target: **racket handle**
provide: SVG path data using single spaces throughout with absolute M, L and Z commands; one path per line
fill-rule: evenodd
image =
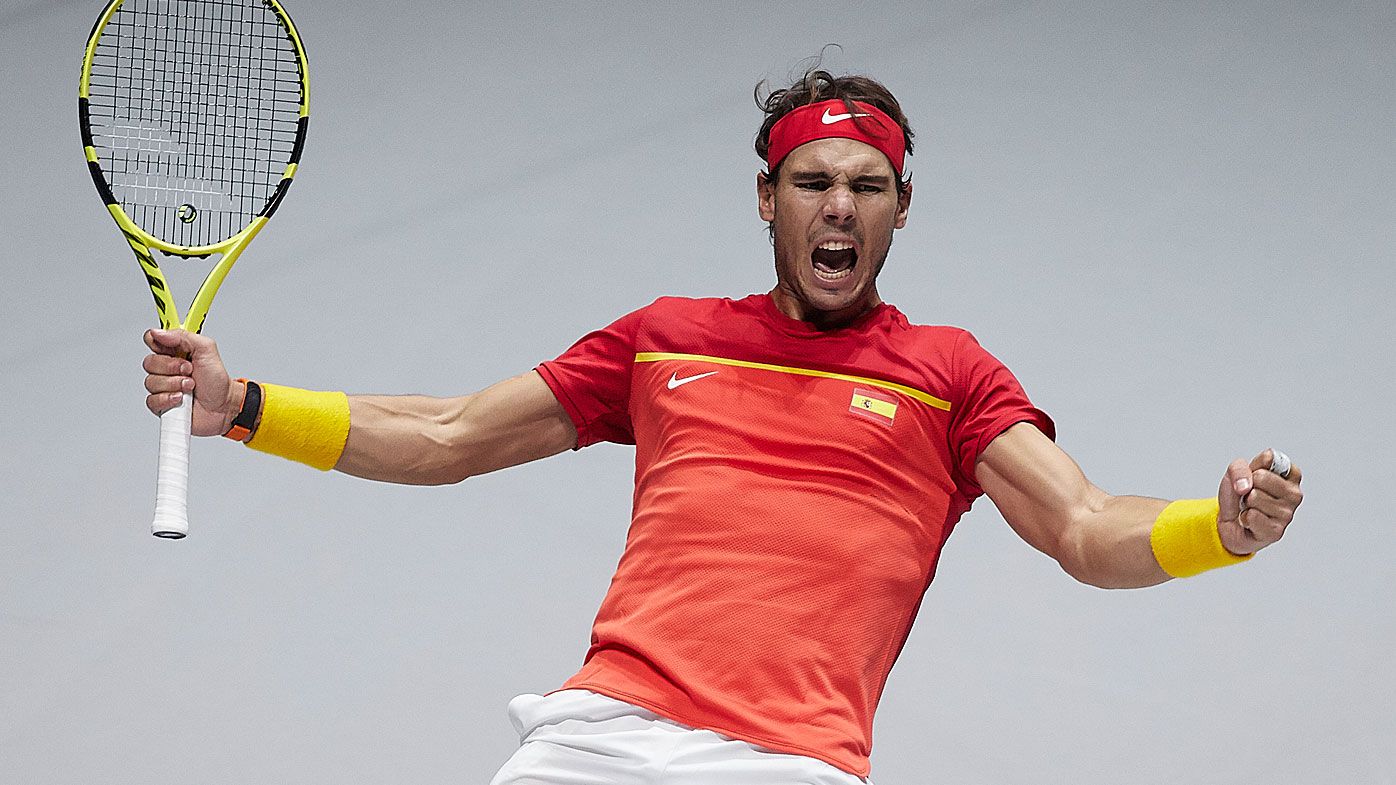
M 160 444 L 157 477 L 156 505 L 152 527 L 152 535 L 173 540 L 183 538 L 188 532 L 187 502 L 188 492 L 189 456 L 193 395 L 185 392 L 179 406 L 164 413 L 160 418 Z

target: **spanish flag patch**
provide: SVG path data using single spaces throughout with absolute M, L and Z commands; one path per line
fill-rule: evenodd
M 886 392 L 855 387 L 849 407 L 849 411 L 863 417 L 888 426 L 893 424 L 898 405 L 893 397 Z

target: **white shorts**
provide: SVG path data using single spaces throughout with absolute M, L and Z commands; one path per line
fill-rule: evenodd
M 565 690 L 546 696 L 527 694 L 515 697 L 508 706 L 508 714 L 522 744 L 491 781 L 491 785 L 868 785 L 868 781 L 814 758 L 769 750 L 710 731 L 681 725 L 642 708 L 585 690 Z

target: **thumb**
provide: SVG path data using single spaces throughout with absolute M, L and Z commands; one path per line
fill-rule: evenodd
M 187 358 L 195 362 L 196 367 L 209 360 L 219 360 L 216 343 L 209 337 L 179 329 L 152 329 L 147 331 L 147 345 L 157 353 Z
M 1241 512 L 1240 500 L 1252 489 L 1252 470 L 1244 460 L 1238 459 L 1230 464 L 1220 484 L 1218 493 L 1219 511 L 1219 519 L 1229 521 L 1237 521 Z
M 154 352 L 167 355 L 176 355 L 187 352 L 184 337 L 188 335 L 185 331 L 176 329 L 149 329 L 144 333 L 145 344 Z

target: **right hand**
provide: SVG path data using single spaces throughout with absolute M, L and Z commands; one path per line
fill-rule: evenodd
M 1244 555 L 1256 552 L 1279 540 L 1292 521 L 1297 508 L 1305 497 L 1300 487 L 1302 473 L 1297 465 L 1291 464 L 1287 475 L 1281 475 L 1272 471 L 1274 451 L 1268 449 L 1258 454 L 1249 464 L 1239 459 L 1232 462 L 1220 485 L 1218 495 L 1219 509 L 1218 532 L 1224 547 L 1233 554 Z M 1248 498 L 1248 507 L 1241 507 L 1242 498 Z
M 147 374 L 144 384 L 149 394 L 145 403 L 152 413 L 159 415 L 178 406 L 185 395 L 194 395 L 192 434 L 198 436 L 220 435 L 226 433 L 242 405 L 243 385 L 233 383 L 223 364 L 215 342 L 210 338 L 182 330 L 152 330 L 145 331 L 144 342 L 152 351 L 144 359 L 142 365 Z

